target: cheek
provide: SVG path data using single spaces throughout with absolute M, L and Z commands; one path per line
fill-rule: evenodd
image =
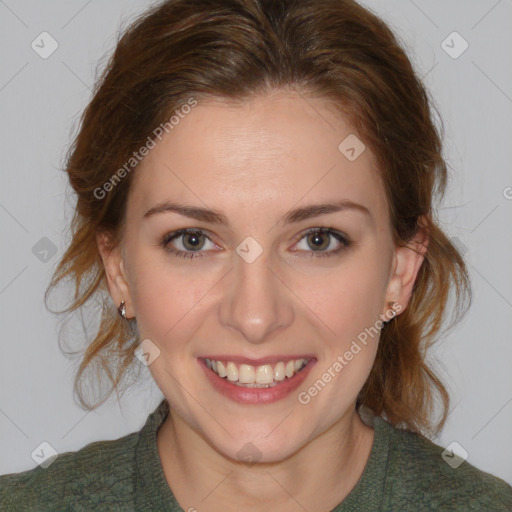
M 163 342 L 185 326 L 187 325 L 187 317 L 193 318 L 200 308 L 201 299 L 208 288 L 208 284 L 202 279 L 194 278 L 193 270 L 178 270 L 169 262 L 162 262 L 155 258 L 150 262 L 146 258 L 145 263 L 134 258 L 134 270 L 135 268 L 133 285 L 131 289 L 140 335 L 145 337 Z
M 310 279 L 303 279 L 297 289 L 297 296 L 303 297 L 308 306 L 323 322 L 331 334 L 328 338 L 336 340 L 335 344 L 339 347 L 358 335 L 361 331 L 374 325 L 379 318 L 385 296 L 386 274 L 384 266 L 378 263 L 375 258 L 361 251 L 353 257 L 348 258 L 336 269 L 330 273 Z

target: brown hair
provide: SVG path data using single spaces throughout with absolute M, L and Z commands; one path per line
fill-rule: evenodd
M 454 292 L 452 327 L 472 301 L 469 279 L 462 256 L 438 226 L 433 208 L 434 199 L 443 197 L 448 173 L 442 154 L 440 133 L 432 118 L 433 103 L 413 68 L 405 52 L 385 22 L 352 0 L 168 0 L 147 10 L 126 29 L 95 88 L 94 96 L 81 117 L 80 129 L 67 156 L 66 171 L 77 198 L 70 245 L 58 265 L 46 294 L 67 276 L 75 282 L 74 298 L 65 312 L 75 311 L 88 301 L 97 299 L 102 305 L 100 326 L 92 342 L 87 346 L 74 382 L 82 406 L 92 409 L 104 402 L 114 389 L 118 391 L 123 375 L 134 361 L 133 351 L 139 342 L 133 324 L 119 318 L 107 291 L 104 269 L 95 240 L 97 231 L 111 232 L 113 246 L 121 242 L 126 202 L 135 167 L 99 198 L 97 193 L 146 141 L 155 139 L 155 129 L 168 121 L 173 112 L 192 98 L 225 98 L 235 101 L 285 88 L 333 101 L 376 157 L 387 195 L 395 244 L 406 245 L 422 223 L 429 236 L 428 249 L 418 275 L 408 308 L 383 328 L 375 363 L 358 399 L 358 405 L 366 405 L 394 425 L 429 434 L 433 427 L 431 416 L 440 398 L 443 416 L 437 424 L 437 432 L 446 420 L 449 403 L 448 393 L 427 362 L 427 349 L 439 334 L 446 318 L 449 296 Z M 96 363 L 98 379 L 104 371 L 111 382 L 109 394 L 92 405 L 84 399 L 81 387 L 86 368 Z

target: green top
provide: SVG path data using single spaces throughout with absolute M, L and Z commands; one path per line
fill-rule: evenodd
M 8 512 L 111 511 L 136 511 L 183 512 L 167 483 L 159 457 L 156 442 L 156 432 L 167 416 L 169 409 L 168 402 L 164 399 L 154 412 L 150 414 L 143 428 L 139 431 L 115 440 L 94 442 L 77 451 L 60 454 L 46 469 L 40 466 L 23 472 L 0 476 L 0 510 Z M 333 512 L 418 511 L 512 511 L 512 487 L 501 479 L 478 469 L 466 462 L 454 469 L 440 456 L 444 449 L 419 435 L 395 428 L 379 417 L 373 417 L 370 421 L 375 431 L 374 441 L 368 461 L 360 480 L 345 499 Z

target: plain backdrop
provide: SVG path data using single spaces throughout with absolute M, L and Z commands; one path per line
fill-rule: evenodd
M 65 1 L 0 0 L 0 125 L 1 157 L 0 216 L 0 316 L 3 335 L 0 368 L 0 474 L 25 470 L 37 466 L 30 454 L 45 440 L 60 453 L 78 450 L 92 441 L 114 439 L 140 429 L 163 396 L 144 367 L 143 378 L 118 402 L 112 400 L 91 413 L 83 410 L 74 400 L 72 391 L 73 377 L 78 361 L 64 357 L 58 346 L 58 318 L 45 309 L 43 295 L 53 271 L 67 244 L 66 236 L 74 200 L 61 168 L 82 110 L 88 103 L 98 64 L 113 52 L 118 30 L 153 3 L 147 0 L 69 0 Z M 512 58 L 512 0 L 367 0 L 363 3 L 382 16 L 400 37 L 414 65 L 433 96 L 445 125 L 445 153 L 451 172 L 449 190 L 441 210 L 443 227 L 465 253 L 474 288 L 474 302 L 464 321 L 442 339 L 435 350 L 439 371 L 450 391 L 452 404 L 446 428 L 434 441 L 444 447 L 455 441 L 468 452 L 469 462 L 512 483 L 512 249 Z M 47 32 L 59 47 L 46 59 L 33 49 L 32 43 L 45 37 L 47 52 L 53 43 L 43 32 Z M 83 338 L 78 322 L 70 343 L 76 347 Z

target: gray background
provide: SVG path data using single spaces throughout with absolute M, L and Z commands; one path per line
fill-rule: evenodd
M 163 396 L 144 367 L 143 378 L 118 404 L 114 399 L 93 412 L 86 412 L 73 401 L 72 378 L 78 362 L 64 357 L 57 344 L 58 319 L 44 308 L 43 295 L 53 269 L 66 246 L 73 199 L 61 168 L 80 114 L 89 101 L 97 67 L 114 48 L 117 31 L 152 3 L 147 0 L 77 0 L 59 1 L 0 0 L 0 137 L 2 149 L 0 200 L 1 256 L 0 279 L 0 307 L 3 336 L 0 370 L 0 474 L 25 470 L 36 466 L 30 454 L 45 440 L 60 453 L 77 450 L 92 441 L 117 438 L 139 429 Z M 455 440 L 469 453 L 469 462 L 512 483 L 512 335 L 512 282 L 510 221 L 512 217 L 512 59 L 512 0 L 427 0 L 365 0 L 365 4 L 382 16 L 401 38 L 415 66 L 435 98 L 446 127 L 445 152 L 452 172 L 449 191 L 441 212 L 444 227 L 465 252 L 475 293 L 474 303 L 466 318 L 437 345 L 435 353 L 453 401 L 447 425 L 435 442 L 445 447 Z M 48 59 L 42 59 L 30 45 L 45 30 L 60 46 Z M 470 44 L 467 50 L 454 59 L 440 45 L 455 30 Z M 67 341 L 77 347 L 82 339 L 79 322 Z M 447 39 L 453 53 L 462 48 L 460 39 Z M 55 254 L 40 250 L 55 245 Z

